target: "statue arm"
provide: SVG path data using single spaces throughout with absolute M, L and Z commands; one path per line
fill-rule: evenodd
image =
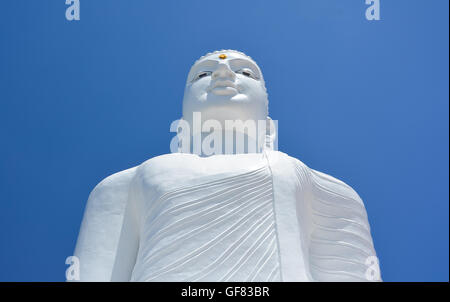
M 131 168 L 108 177 L 98 184 L 90 194 L 86 207 L 75 250 L 75 255 L 80 259 L 80 281 L 111 281 L 123 225 L 128 202 L 128 198 L 130 185 L 135 174 L 136 168 Z
M 357 193 L 348 185 L 330 176 L 306 167 L 309 190 L 305 199 L 309 210 L 308 243 L 309 264 L 311 277 L 316 281 L 380 281 L 380 272 L 372 239 L 367 214 L 363 202 Z M 367 277 L 368 270 L 374 274 L 374 278 Z

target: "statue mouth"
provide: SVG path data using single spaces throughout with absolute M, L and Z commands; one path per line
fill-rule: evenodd
M 207 90 L 207 91 L 217 95 L 235 95 L 239 93 L 237 87 L 232 81 L 228 80 L 223 80 L 225 81 L 217 81 L 212 84 Z

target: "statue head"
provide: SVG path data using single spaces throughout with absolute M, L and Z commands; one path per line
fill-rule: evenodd
M 203 121 L 213 119 L 222 123 L 226 120 L 240 120 L 244 121 L 251 120 L 265 120 L 268 116 L 268 98 L 261 70 L 255 62 L 248 56 L 241 52 L 233 50 L 220 50 L 205 55 L 195 62 L 189 72 L 185 88 L 183 102 L 183 119 L 192 124 L 193 112 L 200 112 Z

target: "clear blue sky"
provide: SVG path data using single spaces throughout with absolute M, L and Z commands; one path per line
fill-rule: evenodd
M 68 22 L 65 18 L 65 1 L 8 0 L 1 3 L 0 22 L 0 281 L 64 281 L 65 257 L 72 255 L 88 194 L 97 183 L 108 175 L 136 165 L 151 157 L 169 152 L 170 123 L 181 116 L 181 103 L 187 71 L 197 58 L 209 51 L 225 48 L 241 50 L 254 58 L 262 68 L 268 88 L 271 118 L 279 120 L 279 149 L 299 159 L 309 166 L 339 178 L 354 187 L 366 204 L 384 281 L 449 281 L 449 82 L 448 0 L 381 0 L 381 21 L 366 21 L 364 0 L 216 1 L 81 0 L 81 22 Z

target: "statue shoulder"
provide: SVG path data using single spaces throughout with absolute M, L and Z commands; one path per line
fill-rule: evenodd
M 353 200 L 362 205 L 364 204 L 358 193 L 350 186 L 344 182 L 332 176 L 316 170 L 309 168 L 311 181 L 317 186 L 322 188 L 327 189 L 331 192 L 334 192 L 343 197 Z
M 129 185 L 135 174 L 139 166 L 137 166 L 113 174 L 105 178 L 95 186 L 90 195 L 88 199 L 94 199 L 104 197 L 113 196 L 118 194 L 128 192 Z
M 91 193 L 91 194 L 105 194 L 114 193 L 121 190 L 127 189 L 132 180 L 141 170 L 146 169 L 153 168 L 153 169 L 162 164 L 173 163 L 174 159 L 178 158 L 177 154 L 163 154 L 165 155 L 156 156 L 151 158 L 136 166 L 113 174 L 105 178 L 95 186 Z
M 185 153 L 169 153 L 167 154 L 159 155 L 151 158 L 147 160 L 137 167 L 139 170 L 149 168 L 150 168 L 154 169 L 160 166 L 168 167 L 166 166 L 179 166 L 183 164 L 186 160 L 198 158 L 198 156 L 193 154 Z
M 188 156 L 192 157 L 192 155 L 177 153 L 170 153 L 168 154 L 156 156 L 149 159 L 134 167 L 113 174 L 105 178 L 95 186 L 90 195 L 89 199 L 100 197 L 98 196 L 103 196 L 111 198 L 118 195 L 127 193 L 130 185 L 135 177 L 139 177 L 139 175 L 159 174 L 171 169 L 171 168 L 175 169 L 178 167 L 183 166 Z
M 288 154 L 281 151 L 276 150 L 278 151 L 269 150 L 271 151 L 266 151 L 266 153 L 269 157 L 274 158 L 276 158 L 276 160 L 282 160 L 287 161 L 291 163 L 295 166 L 300 169 L 309 169 L 306 164 L 303 163 L 303 162 L 296 158 L 289 155 Z
M 330 175 L 316 170 L 309 167 L 304 163 L 298 159 L 290 156 L 284 153 L 278 151 L 280 154 L 280 156 L 285 156 L 289 158 L 294 165 L 298 172 L 298 174 L 306 178 L 312 184 L 321 187 L 330 191 L 339 193 L 339 195 L 348 197 L 357 201 L 362 204 L 362 200 L 358 194 L 351 186 L 347 184 L 343 181 L 336 178 Z

